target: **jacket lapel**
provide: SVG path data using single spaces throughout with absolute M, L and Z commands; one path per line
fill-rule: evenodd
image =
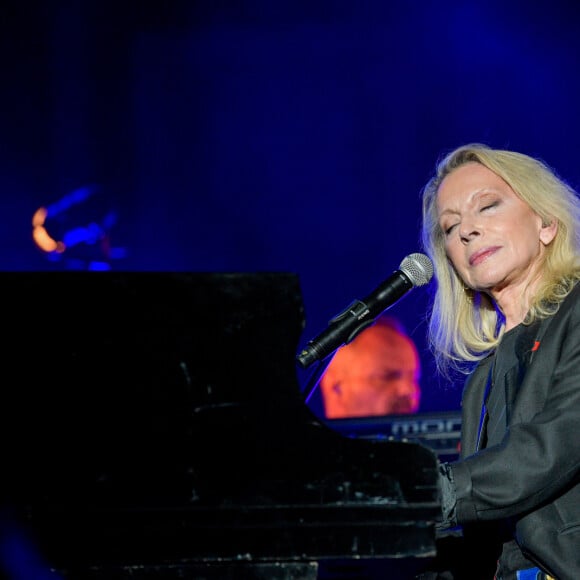
M 462 399 L 462 425 L 461 448 L 461 458 L 466 457 L 474 453 L 477 449 L 477 445 L 484 394 L 489 374 L 494 357 L 490 355 L 480 363 L 466 381 Z
M 462 403 L 462 424 L 461 457 L 467 457 L 477 451 L 482 412 L 487 383 L 494 359 L 492 353 L 487 358 L 483 359 L 467 380 L 465 385 Z M 518 340 L 515 348 L 518 362 L 505 376 L 506 416 L 508 426 L 512 416 L 512 409 L 525 373 L 538 349 L 542 337 L 550 319 L 539 321 L 525 328 Z

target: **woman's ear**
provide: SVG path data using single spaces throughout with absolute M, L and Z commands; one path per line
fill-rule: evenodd
M 552 242 L 555 237 L 558 230 L 558 222 L 555 218 L 551 218 L 549 222 L 543 222 L 540 232 L 540 241 L 546 246 Z

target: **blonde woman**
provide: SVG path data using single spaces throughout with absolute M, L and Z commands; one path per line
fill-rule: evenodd
M 455 578 L 511 580 L 527 578 L 553 578 L 573 580 L 580 578 L 580 291 L 580 202 L 574 190 L 543 161 L 513 151 L 499 150 L 480 144 L 467 144 L 449 153 L 441 160 L 423 192 L 423 244 L 434 265 L 436 282 L 429 322 L 430 345 L 442 374 L 458 370 L 468 374 L 462 398 L 462 439 L 461 460 L 440 466 L 443 512 L 439 530 L 460 528 L 462 547 L 454 553 Z

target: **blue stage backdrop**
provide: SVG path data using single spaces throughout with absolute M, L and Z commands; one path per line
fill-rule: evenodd
M 475 2 L 206 0 L 157 2 L 93 0 L 26 3 L 6 0 L 0 17 L 3 70 L 0 113 L 1 270 L 105 269 L 233 272 L 287 271 L 299 274 L 305 305 L 306 324 L 301 345 L 325 328 L 328 321 L 354 299 L 365 296 L 396 269 L 406 255 L 419 251 L 420 193 L 441 154 L 465 142 L 478 141 L 542 157 L 575 187 L 580 186 L 580 148 L 579 4 L 572 2 L 487 1 Z M 392 308 L 419 345 L 423 364 L 423 411 L 457 409 L 461 385 L 445 383 L 436 376 L 424 337 L 429 288 L 417 288 Z M 303 386 L 309 374 L 297 368 L 297 379 Z

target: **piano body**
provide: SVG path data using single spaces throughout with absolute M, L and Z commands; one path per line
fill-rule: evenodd
M 0 522 L 4 539 L 13 534 L 23 540 L 58 579 L 174 579 L 261 578 L 272 580 L 357 577 L 363 564 L 396 570 L 388 578 L 406 578 L 436 554 L 434 520 L 439 510 L 435 452 L 413 441 L 361 440 L 341 435 L 319 420 L 305 404 L 296 379 L 295 355 L 305 318 L 297 276 L 285 273 L 66 272 L 0 272 L 4 304 L 4 381 L 1 406 L 4 449 Z

